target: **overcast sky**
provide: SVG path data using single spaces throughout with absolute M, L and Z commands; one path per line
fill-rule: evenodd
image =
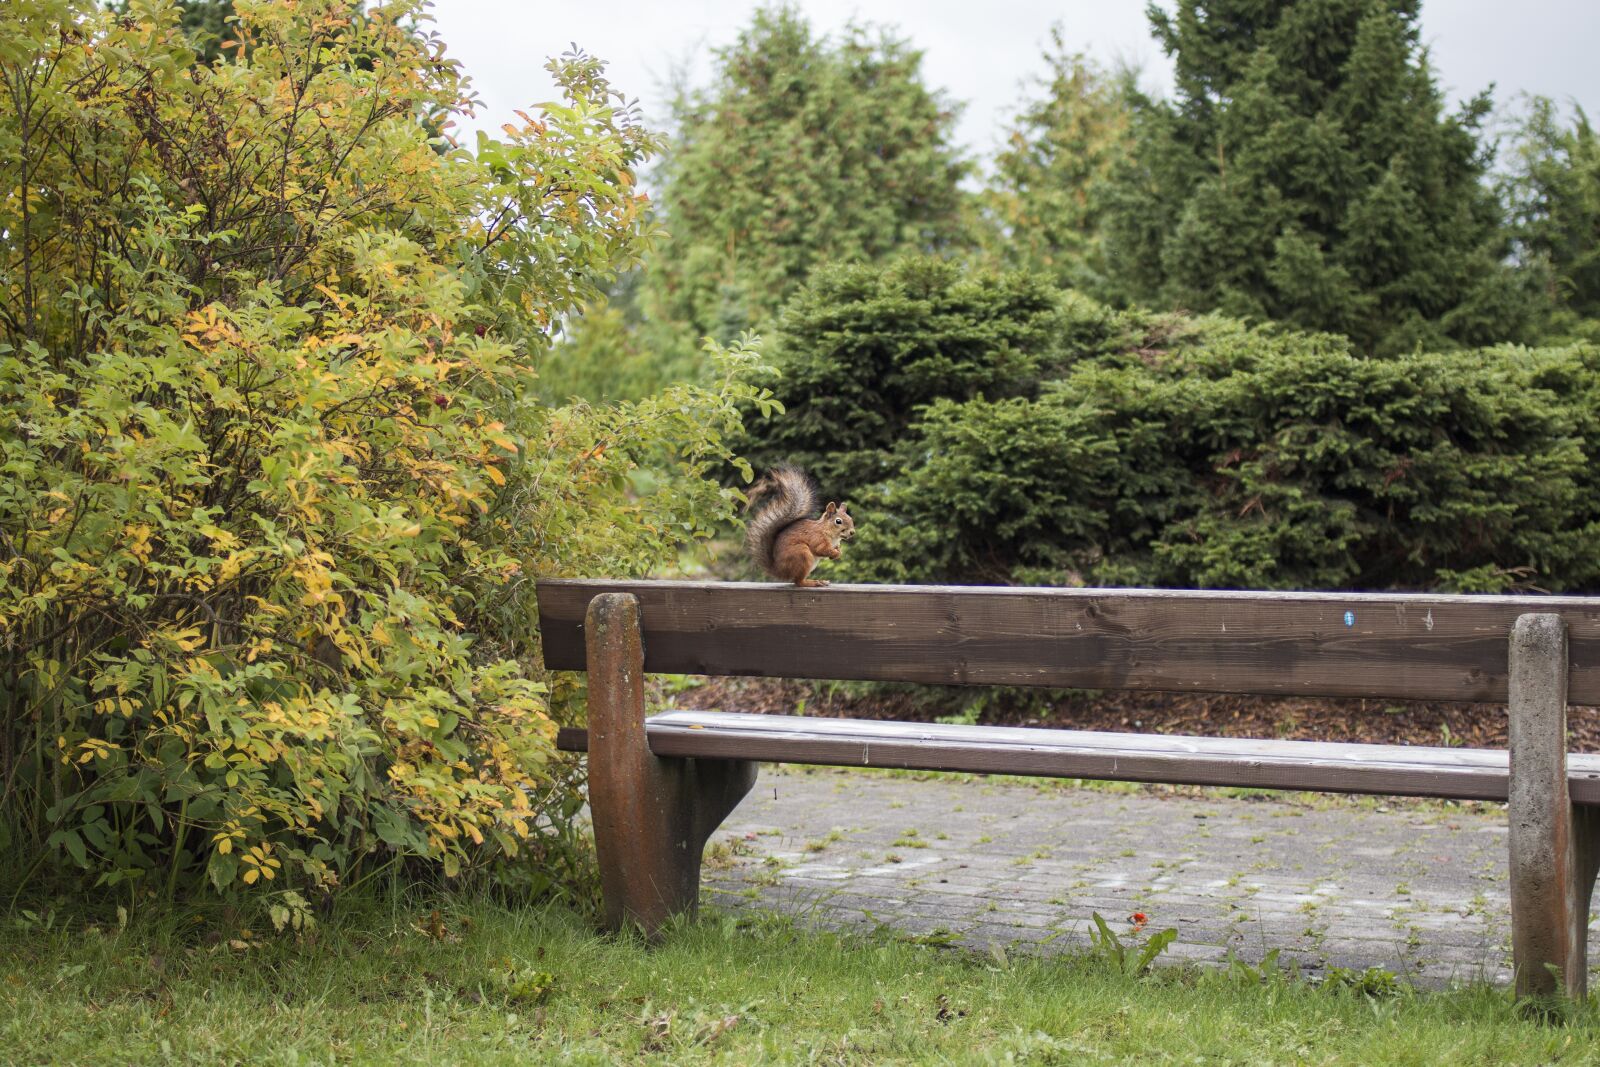
M 707 80 L 711 49 L 729 43 L 759 4 L 745 0 L 559 0 L 434 0 L 437 25 L 452 54 L 463 62 L 486 106 L 477 123 L 495 129 L 517 108 L 551 98 L 554 90 L 542 64 L 574 43 L 607 61 L 614 86 L 641 100 L 646 116 L 660 125 L 668 80 L 674 68 L 684 68 L 696 84 Z M 957 137 L 976 157 L 988 156 L 1000 140 L 1000 130 L 1014 113 L 1027 79 L 1042 73 L 1041 50 L 1053 22 L 1062 23 L 1069 46 L 1108 63 L 1124 59 L 1142 68 L 1147 88 L 1170 90 L 1170 64 L 1150 38 L 1142 0 L 802 0 L 798 5 L 820 31 L 832 31 L 853 19 L 895 26 L 923 52 L 926 82 L 966 105 Z M 1528 92 L 1579 103 L 1600 118 L 1600 0 L 1424 0 L 1422 29 L 1441 82 L 1454 101 L 1494 84 L 1497 105 Z

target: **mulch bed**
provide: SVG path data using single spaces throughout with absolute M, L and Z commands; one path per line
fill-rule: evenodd
M 991 725 L 1021 725 L 1103 731 L 1190 734 L 1216 736 L 1490 748 L 1506 747 L 1506 710 L 1504 705 L 1338 699 L 1290 699 L 1225 695 L 1104 692 L 1072 694 L 1047 700 L 1008 701 L 1002 697 L 986 708 L 979 721 Z M 709 678 L 704 684 L 673 694 L 672 703 L 679 708 L 793 715 L 803 700 L 805 715 L 929 722 L 939 714 L 923 691 L 881 691 L 876 688 L 760 678 Z M 1570 751 L 1600 753 L 1600 707 L 1569 708 Z

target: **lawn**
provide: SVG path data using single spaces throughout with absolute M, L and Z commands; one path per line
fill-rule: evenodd
M 1414 992 L 1371 981 L 1329 989 L 1270 972 L 1163 967 L 1141 978 L 1125 973 L 1105 954 L 1047 961 L 972 955 L 898 940 L 808 932 L 779 919 L 750 921 L 712 913 L 653 950 L 631 940 L 599 938 L 573 913 L 558 909 L 509 909 L 483 901 L 445 899 L 430 903 L 366 902 L 298 937 L 220 929 L 218 916 L 135 917 L 127 923 L 14 915 L 0 936 L 0 1058 L 17 1063 L 482 1064 L 659 1062 L 666 1063 L 1250 1063 L 1471 1064 L 1593 1062 L 1600 1044 L 1600 1014 L 1589 1007 L 1552 1023 L 1524 1019 L 1505 991 Z

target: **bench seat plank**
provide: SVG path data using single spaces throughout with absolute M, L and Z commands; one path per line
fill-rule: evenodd
M 1529 612 L 1559 613 L 1567 623 L 1570 647 L 1570 699 L 1577 704 L 1600 704 L 1600 598 L 980 587 L 834 586 L 818 590 L 750 583 L 670 581 L 542 580 L 537 585 L 543 660 L 553 670 L 584 670 L 583 620 L 589 602 L 600 593 L 622 592 L 638 598 L 647 672 L 1101 689 L 1129 689 L 1500 702 L 1507 700 L 1507 640 L 1516 617 Z
M 655 716 L 645 722 L 650 749 L 656 756 L 755 760 L 788 763 L 879 767 L 1126 781 L 1504 801 L 1508 795 L 1508 757 L 1506 751 L 1119 733 L 1016 727 L 989 727 L 679 710 Z M 1600 806 L 1600 755 L 1570 755 L 1567 770 L 1573 803 Z M 580 751 L 587 747 L 583 730 L 564 730 L 560 747 Z

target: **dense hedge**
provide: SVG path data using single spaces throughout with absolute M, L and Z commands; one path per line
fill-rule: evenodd
M 1073 294 L 1014 305 L 998 299 L 957 303 L 914 299 L 904 280 L 927 268 L 902 265 L 871 278 L 865 269 L 831 277 L 802 295 L 790 311 L 780 362 L 791 375 L 779 389 L 794 416 L 765 443 L 816 466 L 829 493 L 851 499 L 863 530 L 841 570 L 863 580 L 1334 589 L 1577 590 L 1600 586 L 1600 520 L 1593 460 L 1600 447 L 1600 351 L 1591 345 L 1537 350 L 1513 347 L 1379 359 L 1356 355 L 1343 338 L 1247 326 L 1232 320 L 1113 312 Z M 1015 293 L 1027 288 L 1015 280 L 938 274 L 945 293 Z M 872 392 L 859 383 L 916 381 L 916 390 Z
M 774 386 L 783 396 L 787 414 L 763 427 L 749 454 L 758 465 L 783 460 L 802 464 L 829 486 L 863 486 L 891 474 L 895 444 L 903 440 L 921 406 L 939 399 L 1033 395 L 1054 351 L 1062 317 L 1057 294 L 1048 284 L 1017 274 L 967 273 L 954 264 L 930 257 L 909 257 L 886 266 L 854 265 L 820 271 L 784 310 L 780 337 L 782 377 Z

